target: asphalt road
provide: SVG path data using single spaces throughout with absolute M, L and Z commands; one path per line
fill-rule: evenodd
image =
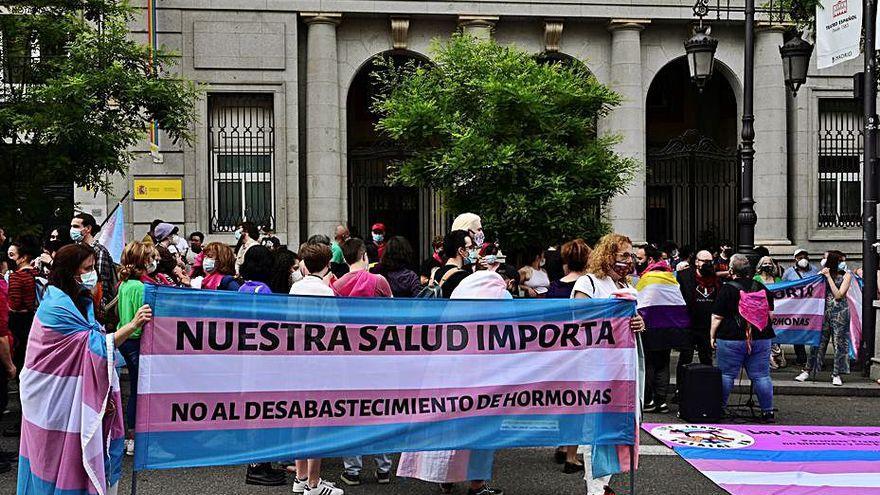
M 552 462 L 552 449 L 516 449 L 498 452 L 496 459 L 493 485 L 503 489 L 508 495 L 527 495 L 584 494 L 583 483 L 579 476 L 562 474 L 560 467 Z M 138 493 L 142 495 L 197 494 L 275 494 L 290 493 L 290 486 L 269 488 L 244 485 L 244 466 L 230 467 L 147 472 L 138 474 Z M 868 397 L 853 397 L 777 396 L 776 402 L 779 424 L 807 425 L 880 426 L 880 399 Z M 722 495 L 726 493 L 710 482 L 677 456 L 664 454 L 662 448 L 647 449 L 649 455 L 642 456 L 636 478 L 638 495 Z M 396 478 L 391 485 L 381 487 L 375 484 L 369 459 L 365 459 L 365 484 L 359 487 L 346 489 L 346 495 L 434 495 L 439 492 L 436 486 L 427 483 Z M 16 475 L 14 471 L 0 475 L 0 495 L 15 494 Z M 335 482 L 342 471 L 341 460 L 326 460 L 324 476 Z M 630 493 L 627 477 L 616 476 L 611 482 L 620 495 Z M 648 414 L 645 422 L 677 422 L 674 414 L 664 415 Z M 129 489 L 131 458 L 126 458 L 126 473 L 121 484 L 120 494 L 127 494 Z M 18 438 L 0 438 L 0 450 L 10 451 L 17 449 Z M 659 445 L 655 440 L 643 432 L 641 440 L 643 445 Z M 460 486 L 457 493 L 466 493 L 466 487 Z M 2 423 L 4 427 L 11 420 L 7 417 Z

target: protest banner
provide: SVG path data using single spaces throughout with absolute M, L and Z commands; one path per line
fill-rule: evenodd
M 137 410 L 135 470 L 159 469 L 390 452 L 461 449 L 492 449 L 554 445 L 632 446 L 636 441 L 637 350 L 629 322 L 635 311 L 635 302 L 619 300 L 539 300 L 497 301 L 474 300 L 337 298 L 247 294 L 147 286 L 144 300 L 153 307 L 154 317 L 142 336 Z
M 826 283 L 824 277 L 818 275 L 794 281 L 770 284 L 766 287 L 774 294 L 774 307 L 771 320 L 776 336 L 774 342 L 785 344 L 796 344 L 815 345 L 819 344 L 824 317 Z
M 717 485 L 733 495 L 852 495 L 880 495 L 880 427 L 789 426 L 775 425 L 693 425 L 644 423 L 642 428 L 669 447 Z

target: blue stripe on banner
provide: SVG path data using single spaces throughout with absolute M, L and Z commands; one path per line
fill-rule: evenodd
M 494 450 L 472 450 L 470 453 L 467 472 L 467 480 L 483 480 L 490 479 L 492 476 L 495 452 Z
M 805 278 L 792 281 L 782 282 L 771 284 L 767 284 L 766 286 L 769 290 L 774 291 L 783 290 L 785 289 L 810 285 L 822 279 L 824 277 L 821 275 L 813 275 Z
M 774 343 L 783 344 L 800 344 L 818 346 L 821 335 L 821 329 L 813 330 L 777 330 L 775 332 L 776 336 L 773 340 Z
M 401 423 L 397 424 L 347 427 L 296 428 L 279 428 L 244 430 L 204 430 L 198 431 L 137 433 L 136 440 L 135 470 L 162 469 L 222 465 L 233 465 L 275 460 L 333 457 L 349 455 L 436 450 L 469 449 L 491 450 L 533 446 L 574 445 L 586 442 L 597 445 L 633 445 L 636 428 L 634 413 L 590 413 L 578 415 L 488 416 L 421 424 Z
M 674 451 L 686 459 L 698 459 L 732 461 L 798 462 L 839 461 L 880 461 L 880 452 L 872 451 L 830 450 L 798 451 L 755 450 L 749 449 L 713 449 L 690 447 L 674 447 Z
M 440 324 L 450 322 L 460 323 L 473 321 L 498 322 L 526 322 L 579 321 L 631 316 L 635 314 L 635 302 L 615 299 L 538 299 L 494 300 L 488 305 L 485 300 L 410 299 L 382 299 L 382 304 L 377 304 L 374 298 L 340 298 L 305 296 L 291 296 L 280 294 L 251 294 L 223 291 L 210 291 L 146 285 L 144 301 L 152 305 L 155 317 L 176 317 L 219 318 L 357 324 Z M 157 307 L 154 303 L 158 295 L 163 303 Z
M 41 479 L 32 472 L 30 463 L 28 458 L 19 455 L 19 461 L 17 483 L 17 494 L 38 495 L 89 495 L 89 490 L 66 490 L 56 488 L 55 483 Z

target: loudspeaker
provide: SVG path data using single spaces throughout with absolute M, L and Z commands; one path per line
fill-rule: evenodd
M 720 369 L 714 366 L 693 363 L 684 366 L 683 372 L 677 377 L 679 393 L 679 417 L 687 422 L 696 423 L 718 421 L 723 417 L 721 373 Z

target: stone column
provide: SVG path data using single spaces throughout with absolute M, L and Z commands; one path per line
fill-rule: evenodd
M 625 193 L 614 198 L 610 204 L 609 219 L 615 232 L 629 236 L 636 243 L 645 242 L 646 232 L 645 137 L 645 117 L 641 47 L 641 32 L 650 21 L 645 20 L 613 19 L 608 26 L 612 39 L 610 63 L 610 87 L 623 97 L 621 104 L 611 112 L 601 126 L 607 132 L 620 135 L 623 139 L 616 147 L 617 153 L 637 161 L 637 169 L 632 182 Z
M 756 25 L 755 50 L 754 96 L 755 130 L 755 151 L 753 179 L 755 209 L 758 217 L 755 234 L 755 245 L 791 245 L 788 238 L 787 149 L 787 119 L 786 110 L 787 92 L 784 82 L 783 68 L 778 47 L 783 44 L 784 26 L 778 25 Z
M 491 39 L 495 24 L 498 20 L 497 16 L 464 16 L 459 16 L 459 26 L 462 30 L 462 32 L 483 40 Z
M 345 221 L 342 158 L 341 149 L 339 91 L 336 30 L 341 18 L 341 14 L 320 13 L 316 14 L 302 14 L 308 27 L 307 41 L 306 92 L 306 153 L 305 196 L 307 202 L 306 235 L 320 234 L 331 235 L 336 225 Z

